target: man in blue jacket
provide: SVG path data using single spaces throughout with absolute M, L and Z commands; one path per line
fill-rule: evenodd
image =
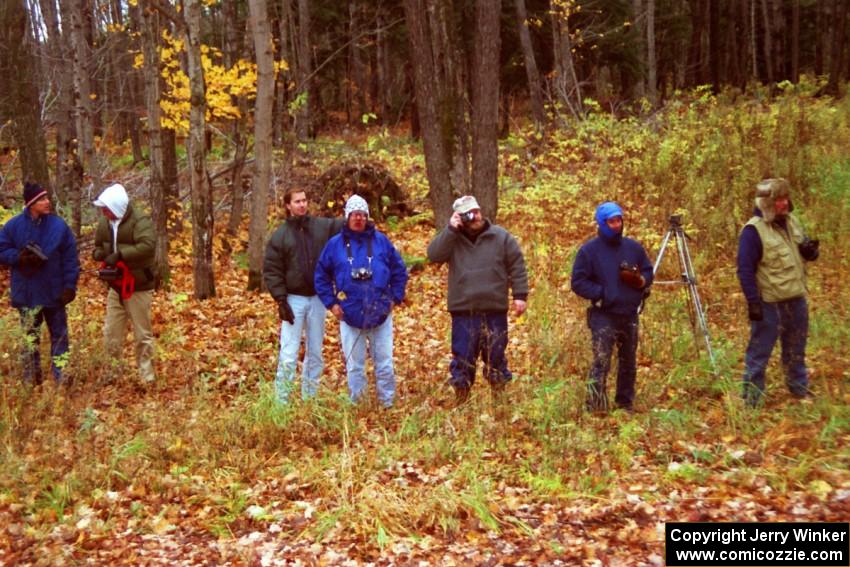
M 622 409 L 633 411 L 636 371 L 636 352 L 638 341 L 638 314 L 640 305 L 653 280 L 653 268 L 644 248 L 637 242 L 623 236 L 623 211 L 615 202 L 605 202 L 597 208 L 595 217 L 598 227 L 598 236 L 585 243 L 579 250 L 572 270 L 572 291 L 591 302 L 588 312 L 588 324 L 591 330 L 593 359 L 589 377 L 587 407 L 589 411 L 608 411 L 606 383 L 614 346 L 618 347 L 618 373 L 615 402 Z
M 66 365 L 69 346 L 66 307 L 75 297 L 80 270 L 75 239 L 68 225 L 59 217 L 51 214 L 51 204 L 46 190 L 36 183 L 26 183 L 24 190 L 24 210 L 6 223 L 0 230 L 0 264 L 11 267 L 11 303 L 20 313 L 23 328 L 27 337 L 22 350 L 23 374 L 26 382 L 40 384 L 42 379 L 38 341 L 42 322 L 46 322 L 51 341 L 52 372 L 57 383 L 68 382 L 61 369 Z
M 346 222 L 340 233 L 330 239 L 322 252 L 316 267 L 314 287 L 323 304 L 340 322 L 340 332 L 343 351 L 345 357 L 350 398 L 355 402 L 360 400 L 367 386 L 365 371 L 366 343 L 369 342 L 374 365 L 378 400 L 386 409 L 393 405 L 396 384 L 392 356 L 393 343 L 392 308 L 404 300 L 408 274 L 400 255 L 387 237 L 376 229 L 374 224 L 368 221 L 368 205 L 362 197 L 354 195 L 347 200 L 344 211 Z
M 808 238 L 796 217 L 791 213 L 790 184 L 784 178 L 762 180 L 757 186 L 754 213 L 741 232 L 737 260 L 737 274 L 748 305 L 751 332 L 745 358 L 745 372 L 743 378 L 745 401 L 751 406 L 757 405 L 765 389 L 765 371 L 776 341 L 780 338 L 782 364 L 786 374 L 786 383 L 792 395 L 799 399 L 811 397 L 805 353 L 808 332 L 807 273 L 806 263 L 817 259 L 819 255 L 819 242 Z

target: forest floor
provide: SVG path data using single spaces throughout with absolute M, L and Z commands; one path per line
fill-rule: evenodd
M 569 273 L 576 248 L 593 233 L 592 212 L 598 198 L 581 192 L 511 192 L 502 197 L 499 222 L 518 236 L 525 252 L 532 286 L 529 313 L 510 320 L 509 362 L 515 377 L 502 400 L 494 399 L 479 375 L 470 403 L 456 408 L 447 383 L 450 321 L 445 309 L 446 268 L 427 264 L 410 275 L 407 304 L 394 313 L 397 402 L 388 412 L 369 402 L 354 407 L 348 403 L 336 322 L 328 318 L 322 391 L 315 401 L 276 406 L 271 389 L 279 337 L 276 309 L 269 295 L 246 292 L 244 257 L 220 253 L 216 261 L 216 298 L 200 303 L 191 299 L 191 238 L 187 231 L 173 243 L 171 288 L 157 292 L 153 322 L 158 341 L 157 382 L 147 388 L 135 382 L 129 340 L 124 378 L 107 382 L 100 336 L 105 292 L 82 245 L 85 271 L 70 313 L 76 382 L 68 391 L 47 385 L 30 392 L 18 384 L 14 341 L 18 318 L 10 311 L 0 319 L 4 348 L 0 394 L 0 564 L 218 564 L 275 565 L 440 564 L 663 565 L 665 521 L 846 521 L 850 515 L 850 389 L 845 322 L 850 302 L 840 283 L 846 253 L 826 248 L 823 265 L 812 268 L 812 337 L 808 354 L 816 399 L 796 402 L 785 390 L 778 362 L 771 364 L 766 406 L 748 411 L 738 399 L 747 324 L 729 244 L 715 257 L 699 237 L 693 241 L 717 357 L 716 369 L 694 347 L 684 289 L 657 288 L 642 318 L 636 414 L 587 415 L 582 409 L 589 350 L 583 303 L 569 291 Z M 381 225 L 409 263 L 419 263 L 435 230 L 427 215 Z M 646 246 L 654 259 L 665 226 L 654 226 L 627 204 L 626 233 L 659 234 Z M 422 178 L 421 165 L 406 163 L 396 175 Z M 414 197 L 424 209 L 424 192 L 414 190 Z

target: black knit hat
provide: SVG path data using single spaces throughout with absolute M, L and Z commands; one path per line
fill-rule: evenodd
M 32 183 L 26 182 L 24 185 L 24 194 L 23 192 L 25 208 L 29 206 L 47 194 L 47 191 L 41 187 L 38 183 Z

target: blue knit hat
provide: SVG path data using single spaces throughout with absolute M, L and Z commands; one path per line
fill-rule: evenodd
M 599 230 L 602 236 L 609 240 L 613 240 L 621 236 L 621 233 L 617 233 L 610 229 L 605 221 L 618 216 L 623 217 L 623 212 L 620 206 L 613 202 L 605 202 L 597 207 L 595 215 L 595 219 L 599 227 Z

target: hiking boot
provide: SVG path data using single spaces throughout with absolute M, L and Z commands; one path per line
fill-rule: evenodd
M 468 401 L 471 392 L 470 388 L 466 387 L 455 387 L 455 405 L 458 406 L 462 405 Z

